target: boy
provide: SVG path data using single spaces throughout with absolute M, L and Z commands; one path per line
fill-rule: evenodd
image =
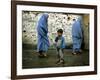
M 62 37 L 63 33 L 63 30 L 62 29 L 58 29 L 57 33 L 57 37 L 55 39 L 55 44 L 57 51 L 58 59 L 57 64 L 64 64 L 64 51 L 63 51 L 65 47 L 65 40 L 63 36 Z

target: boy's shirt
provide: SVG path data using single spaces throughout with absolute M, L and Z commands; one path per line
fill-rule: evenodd
M 59 37 L 58 35 L 55 39 L 57 49 L 58 48 L 64 49 L 65 47 L 65 40 L 63 36 Z

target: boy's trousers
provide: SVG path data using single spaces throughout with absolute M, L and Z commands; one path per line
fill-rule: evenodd
M 57 48 L 57 54 L 59 59 L 62 60 L 64 59 L 64 50 L 60 48 Z

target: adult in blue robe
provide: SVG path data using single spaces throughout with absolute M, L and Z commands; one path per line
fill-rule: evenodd
M 40 18 L 37 25 L 38 39 L 37 47 L 37 51 L 42 53 L 47 51 L 49 47 L 50 44 L 49 43 L 48 34 L 47 36 L 48 32 L 48 23 L 47 25 L 48 18 L 48 14 L 43 14 Z
M 81 48 L 83 36 L 82 31 L 82 26 L 81 22 L 82 24 L 82 19 L 79 18 L 77 21 L 76 19 L 72 27 L 72 33 L 73 47 L 73 53 L 80 53 L 81 52 Z

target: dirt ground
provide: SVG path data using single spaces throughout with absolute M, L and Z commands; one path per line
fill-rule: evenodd
M 22 54 L 23 52 L 22 57 L 22 67 L 23 69 L 36 68 L 41 68 L 56 67 L 64 67 L 79 66 L 88 66 L 89 64 L 89 50 L 84 50 L 83 49 L 82 54 L 74 55 L 72 55 L 72 51 L 73 50 L 69 49 L 64 50 L 64 56 L 65 64 L 59 64 L 61 65 L 56 64 L 57 59 L 56 50 L 52 49 L 54 50 L 48 50 L 47 55 L 49 55 L 45 58 L 39 58 L 37 53 L 35 52 L 37 51 L 31 48 L 24 48 Z

